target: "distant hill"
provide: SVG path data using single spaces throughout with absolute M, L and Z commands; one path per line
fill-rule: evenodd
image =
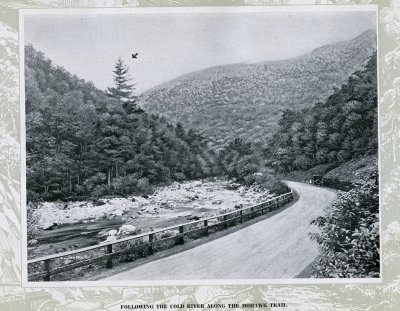
M 341 86 L 354 71 L 362 69 L 376 49 L 376 34 L 372 29 L 353 39 L 331 44 L 319 48 L 306 55 L 287 60 L 250 64 L 236 64 L 213 67 L 201 71 L 190 73 L 151 89 L 143 94 L 139 100 L 139 105 L 148 112 L 165 115 L 169 121 L 180 122 L 189 127 L 201 130 L 215 148 L 219 148 L 235 137 L 240 137 L 249 141 L 265 143 L 272 135 L 275 130 L 282 111 L 287 108 L 299 110 L 310 107 L 317 102 L 323 102 L 333 93 L 333 89 Z

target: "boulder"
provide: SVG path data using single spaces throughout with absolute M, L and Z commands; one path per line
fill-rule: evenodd
M 186 219 L 189 220 L 200 220 L 200 217 L 198 216 L 193 215 L 190 215 L 186 216 Z
M 101 206 L 106 204 L 104 201 L 96 199 L 97 200 L 93 200 L 92 204 L 95 206 Z
M 112 229 L 107 231 L 105 230 L 104 230 L 98 233 L 99 238 L 100 237 L 109 236 L 115 236 L 117 235 L 117 231 L 116 229 Z
M 112 213 L 112 215 L 118 216 L 122 216 L 123 212 L 120 210 L 114 210 Z
M 50 230 L 54 229 L 57 225 L 57 223 L 50 222 L 47 222 L 43 223 L 41 227 L 42 227 L 43 230 Z
M 237 191 L 237 192 L 242 193 L 244 193 L 246 190 L 246 188 L 242 186 L 238 188 Z
M 125 224 L 120 227 L 117 234 L 120 235 L 129 235 L 136 234 L 138 230 L 137 229 L 135 226 L 131 225 L 129 225 Z
M 106 240 L 103 242 L 112 242 L 117 240 L 117 236 L 113 235 L 109 236 L 108 236 Z
M 113 230 L 109 230 L 107 234 L 109 235 L 107 236 L 114 236 L 118 234 L 116 233 L 118 233 L 116 229 L 111 229 Z
M 202 184 L 202 182 L 200 181 L 195 181 L 194 183 L 193 181 L 193 186 L 196 187 L 200 187 Z
M 196 201 L 194 200 L 199 199 L 199 196 L 197 195 L 193 195 L 195 196 L 188 196 L 187 199 L 191 201 Z

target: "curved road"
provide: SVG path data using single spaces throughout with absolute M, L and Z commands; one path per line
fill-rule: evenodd
M 308 234 L 314 228 L 309 224 L 312 219 L 321 215 L 323 211 L 336 197 L 336 193 L 330 190 L 296 182 L 287 182 L 289 186 L 299 193 L 299 200 L 290 207 L 269 218 L 220 238 L 171 256 L 148 263 L 128 271 L 120 273 L 104 279 L 117 281 L 124 280 L 171 280 L 194 279 L 257 279 L 280 278 L 292 278 L 297 275 L 317 257 L 318 251 L 315 241 L 311 241 Z

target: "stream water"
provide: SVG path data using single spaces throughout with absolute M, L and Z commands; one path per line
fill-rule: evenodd
M 227 181 L 223 181 L 201 182 L 188 182 L 169 186 L 158 189 L 148 200 L 144 202 L 137 200 L 135 204 L 127 209 L 122 210 L 122 215 L 109 215 L 93 218 L 93 213 L 89 216 L 82 215 L 80 221 L 59 224 L 50 230 L 41 230 L 37 238 L 37 246 L 29 249 L 29 257 L 35 257 L 64 252 L 97 244 L 102 242 L 107 238 L 100 234 L 113 229 L 117 230 L 124 224 L 130 224 L 144 232 L 154 229 L 163 228 L 187 222 L 192 220 L 211 216 L 229 210 L 234 209 L 237 204 L 244 206 L 253 204 L 258 200 L 265 200 L 266 193 L 254 192 L 254 188 L 238 191 L 238 187 Z M 66 213 L 65 208 L 54 209 L 54 205 L 52 210 L 42 210 L 43 218 L 56 220 L 62 223 L 63 213 Z M 69 214 L 64 215 L 67 219 L 78 207 L 69 209 Z M 100 214 L 101 208 L 93 207 Z M 113 206 L 115 210 L 120 206 Z

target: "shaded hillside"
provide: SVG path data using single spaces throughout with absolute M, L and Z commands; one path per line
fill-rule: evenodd
M 187 131 L 180 124 L 173 126 L 163 118 L 145 113 L 128 113 L 123 107 L 124 103 L 95 88 L 93 84 L 72 75 L 63 68 L 53 66 L 52 62 L 31 46 L 26 46 L 25 51 L 26 130 L 27 178 L 28 200 L 48 200 L 70 198 L 78 196 L 98 196 L 114 194 L 147 193 L 153 185 L 178 180 L 206 177 L 214 173 L 214 153 L 209 151 L 203 138 L 191 130 Z
M 282 110 L 290 107 L 299 110 L 310 107 L 316 102 L 325 101 L 327 97 L 333 93 L 333 87 L 339 87 L 346 80 L 351 73 L 362 68 L 376 48 L 376 34 L 371 29 L 353 40 L 340 42 L 321 47 L 308 54 L 293 59 L 271 62 L 252 64 L 237 64 L 213 67 L 186 75 L 152 89 L 142 95 L 139 101 L 140 106 L 151 112 L 155 112 L 165 115 L 168 119 L 203 131 L 204 135 L 211 140 L 213 145 L 219 147 L 235 137 L 239 137 L 254 142 L 266 142 L 275 130 Z
M 267 146 L 267 150 L 272 151 L 273 165 L 278 170 L 285 172 L 296 170 L 306 170 L 319 165 L 330 165 L 341 164 L 353 159 L 377 153 L 378 143 L 377 89 L 377 70 L 376 55 L 374 53 L 364 70 L 354 72 L 349 78 L 347 82 L 323 103 L 315 104 L 312 108 L 301 111 L 285 110 L 279 122 L 279 130 L 275 133 L 272 145 Z
M 279 122 L 279 127 L 271 144 L 266 147 L 266 152 L 271 158 L 272 164 L 277 170 L 288 173 L 286 179 L 312 180 L 314 174 L 323 176 L 323 185 L 345 191 L 339 193 L 338 197 L 325 211 L 324 215 L 315 218 L 311 223 L 318 228 L 309 236 L 319 244 L 319 256 L 311 266 L 313 276 L 321 278 L 333 277 L 337 278 L 372 277 L 380 277 L 379 234 L 379 197 L 378 162 L 377 154 L 378 146 L 377 64 L 376 53 L 374 53 L 363 70 L 355 71 L 342 86 L 324 102 L 318 103 L 312 107 L 301 111 L 285 110 Z

